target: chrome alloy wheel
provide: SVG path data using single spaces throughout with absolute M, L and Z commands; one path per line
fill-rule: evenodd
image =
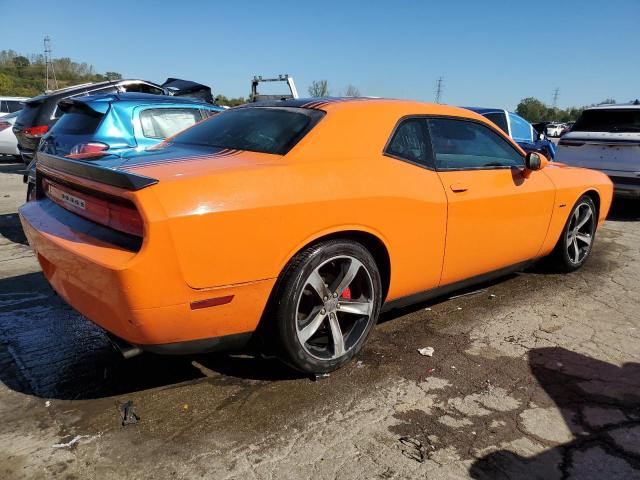
M 367 329 L 374 309 L 374 290 L 371 276 L 366 267 L 354 257 L 341 255 L 330 258 L 314 269 L 307 279 L 304 287 L 298 299 L 296 313 L 296 330 L 299 342 L 307 353 L 319 360 L 333 360 L 346 354 L 354 347 Z
M 571 217 L 567 230 L 567 239 L 566 244 L 568 257 L 571 262 L 576 265 L 581 263 L 589 253 L 592 243 L 595 223 L 594 213 L 591 206 L 587 203 L 580 203 L 575 209 Z

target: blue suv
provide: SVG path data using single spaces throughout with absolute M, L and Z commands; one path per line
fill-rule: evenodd
M 463 107 L 485 117 L 493 122 L 516 142 L 523 150 L 539 152 L 546 156 L 550 160 L 555 159 L 556 149 L 554 144 L 545 137 L 544 133 L 539 132 L 526 120 L 513 112 L 509 112 L 503 109 L 472 107 Z

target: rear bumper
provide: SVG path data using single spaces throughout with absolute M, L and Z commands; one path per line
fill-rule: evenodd
M 200 290 L 191 289 L 184 281 L 176 260 L 167 253 L 172 250 L 165 245 L 156 252 L 143 245 L 138 252 L 125 245 L 119 246 L 98 234 L 96 225 L 72 214 L 45 199 L 29 202 L 20 208 L 20 218 L 26 235 L 50 284 L 73 308 L 110 333 L 142 349 L 162 353 L 177 353 L 218 350 L 240 345 L 248 336 L 257 326 L 276 279 L 272 279 Z M 230 301 L 199 309 L 207 299 L 232 297 Z M 77 219 L 77 223 L 71 223 L 63 216 L 71 214 Z

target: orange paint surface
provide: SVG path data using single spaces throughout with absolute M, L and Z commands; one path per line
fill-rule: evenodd
M 600 224 L 608 212 L 612 194 L 611 181 L 601 173 L 549 163 L 544 169 L 531 172 L 521 168 L 438 172 L 384 155 L 382 151 L 399 119 L 408 115 L 438 115 L 467 118 L 484 123 L 515 144 L 485 118 L 463 109 L 408 101 L 363 100 L 332 103 L 322 107 L 327 113 L 317 126 L 285 156 L 242 151 L 228 157 L 196 158 L 165 164 L 137 166 L 128 170 L 160 180 L 157 184 L 138 191 L 127 191 L 40 167 L 41 173 L 89 189 L 125 198 L 137 207 L 143 222 L 143 243 L 139 251 L 129 251 L 75 231 L 42 208 L 46 199 L 26 203 L 19 211 L 23 226 L 48 280 L 68 303 L 99 325 L 130 342 L 143 345 L 178 342 L 253 331 L 257 327 L 277 277 L 296 252 L 324 236 L 356 232 L 378 239 L 390 256 L 389 301 L 548 254 L 554 246 L 575 201 L 588 190 L 599 197 Z M 232 297 L 232 301 L 215 307 L 192 309 L 190 305 L 216 297 Z

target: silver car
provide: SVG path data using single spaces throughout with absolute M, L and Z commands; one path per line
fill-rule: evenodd
M 607 174 L 614 183 L 616 196 L 640 198 L 640 100 L 630 104 L 609 105 L 590 108 L 584 111 L 571 130 L 560 139 L 555 160 L 565 164 L 599 170 Z

